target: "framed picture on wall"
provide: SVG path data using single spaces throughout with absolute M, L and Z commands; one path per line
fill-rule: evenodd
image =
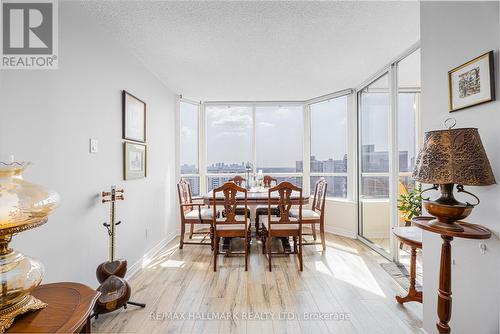
M 494 64 L 492 50 L 460 66 L 448 71 L 450 112 L 452 112 L 469 107 L 495 100 Z
M 146 143 L 146 111 L 146 103 L 124 90 L 122 91 L 123 129 L 123 139 Z
M 124 180 L 129 180 L 145 178 L 146 177 L 147 161 L 147 149 L 146 145 L 142 144 L 128 142 L 124 142 L 124 161 L 123 165 L 124 173 Z

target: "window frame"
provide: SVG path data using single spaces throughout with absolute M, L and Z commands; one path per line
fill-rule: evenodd
M 244 106 L 252 108 L 252 119 L 253 123 L 252 136 L 252 157 L 251 161 L 252 167 L 252 173 L 257 173 L 257 163 L 256 126 L 256 107 L 263 107 L 286 106 L 293 106 L 302 108 L 302 120 L 304 124 L 306 123 L 305 102 L 282 101 L 272 102 L 221 102 L 215 101 L 213 102 L 203 102 L 201 110 L 203 121 L 200 125 L 204 127 L 204 134 L 202 141 L 202 149 L 206 158 L 207 150 L 206 115 L 207 111 L 207 107 L 216 106 Z M 211 177 L 232 177 L 239 175 L 246 177 L 246 173 L 208 173 L 208 164 L 204 160 L 204 165 L 200 167 L 200 172 L 204 172 L 203 176 L 204 184 L 201 188 L 201 192 L 206 193 L 208 190 L 208 179 Z M 306 176 L 303 169 L 303 172 L 289 173 L 264 173 L 273 177 L 302 177 L 302 188 L 306 190 Z M 304 170 L 306 165 L 305 156 L 306 146 L 303 140 L 303 158 Z
M 201 104 L 198 102 L 183 98 L 179 95 L 178 102 L 178 123 L 177 121 L 179 131 L 178 138 L 179 142 L 178 147 L 178 160 L 179 162 L 177 167 L 179 171 L 180 178 L 198 177 L 199 181 L 199 194 L 193 194 L 194 198 L 195 197 L 201 196 L 203 193 L 201 173 L 201 155 L 200 146 L 201 142 L 200 138 L 200 128 Z M 182 111 L 181 106 L 182 103 L 184 103 L 196 106 L 197 110 L 197 143 L 197 147 L 198 173 L 182 173 L 181 167 L 180 154 L 181 149 L 182 149 L 180 140 L 181 136 L 180 130 L 182 129 L 181 116 Z
M 273 177 L 302 177 L 302 186 L 304 193 L 311 194 L 311 187 L 315 186 L 310 184 L 311 176 L 347 176 L 347 197 L 327 197 L 327 200 L 331 200 L 345 202 L 353 202 L 355 197 L 356 181 L 356 163 L 354 155 L 348 156 L 347 172 L 327 173 L 310 173 L 310 166 L 311 132 L 310 105 L 316 103 L 344 96 L 348 97 L 348 105 L 347 109 L 348 117 L 346 126 L 348 139 L 348 152 L 355 152 L 356 138 L 356 131 L 352 130 L 356 123 L 355 106 L 356 101 L 354 89 L 346 89 L 304 101 L 212 101 L 198 102 L 184 98 L 179 94 L 177 110 L 179 120 L 177 123 L 180 130 L 180 101 L 190 103 L 198 106 L 198 146 L 199 168 L 198 174 L 181 174 L 179 170 L 180 168 L 180 162 L 177 167 L 178 172 L 177 175 L 181 177 L 199 177 L 200 187 L 200 196 L 208 192 L 208 181 L 209 177 L 233 177 L 237 175 L 245 176 L 246 173 L 209 173 L 207 169 L 207 147 L 206 110 L 208 106 L 252 106 L 252 112 L 253 125 L 252 136 L 252 158 L 251 162 L 253 167 L 252 172 L 257 172 L 257 163 L 256 130 L 255 113 L 256 107 L 289 106 L 302 107 L 303 133 L 303 171 L 292 173 L 265 173 Z M 178 145 L 177 156 L 179 160 L 180 145 Z M 180 132 L 178 129 L 177 138 L 180 139 Z

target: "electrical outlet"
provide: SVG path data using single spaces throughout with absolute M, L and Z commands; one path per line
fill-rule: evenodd
M 93 138 L 90 138 L 89 142 L 90 146 L 90 153 L 97 153 L 98 151 L 98 140 Z
M 486 253 L 487 247 L 485 243 L 480 243 L 479 246 L 480 252 L 483 256 Z

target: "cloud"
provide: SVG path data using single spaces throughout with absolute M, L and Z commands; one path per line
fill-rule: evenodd
M 287 108 L 283 107 L 280 107 L 274 111 L 274 114 L 281 117 L 288 116 L 290 112 L 291 111 Z
M 215 137 L 220 138 L 228 138 L 241 137 L 245 137 L 249 135 L 245 132 L 226 131 L 222 132 L 220 132 L 215 135 Z
M 189 127 L 182 127 L 180 131 L 180 134 L 181 140 L 185 141 L 187 143 L 193 143 L 196 141 L 196 137 L 197 135 L 194 129 L 193 129 Z
M 263 121 L 264 122 L 259 122 L 259 126 L 263 127 L 264 128 L 274 128 L 275 126 L 275 124 Z
M 252 121 L 251 109 L 248 107 L 214 107 L 207 109 L 207 119 L 210 126 L 211 130 L 216 132 L 216 137 L 242 136 L 247 135 L 248 130 L 252 128 Z

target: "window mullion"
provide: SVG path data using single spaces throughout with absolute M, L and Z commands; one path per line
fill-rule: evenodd
M 257 163 L 257 149 L 256 130 L 256 106 L 257 105 L 253 104 L 252 109 L 252 120 L 253 124 L 252 139 L 252 163 L 253 173 L 256 173 Z
M 305 104 L 303 107 L 303 121 L 304 125 L 303 146 L 303 185 L 305 193 L 310 194 L 310 161 L 311 139 L 311 130 L 310 123 L 311 125 L 310 118 L 311 114 L 310 109 L 310 105 Z
M 207 192 L 207 181 L 208 181 L 206 176 L 207 172 L 206 151 L 206 144 L 207 140 L 206 135 L 206 112 L 204 103 L 201 103 L 199 107 L 199 163 L 200 185 L 200 190 L 203 194 Z

